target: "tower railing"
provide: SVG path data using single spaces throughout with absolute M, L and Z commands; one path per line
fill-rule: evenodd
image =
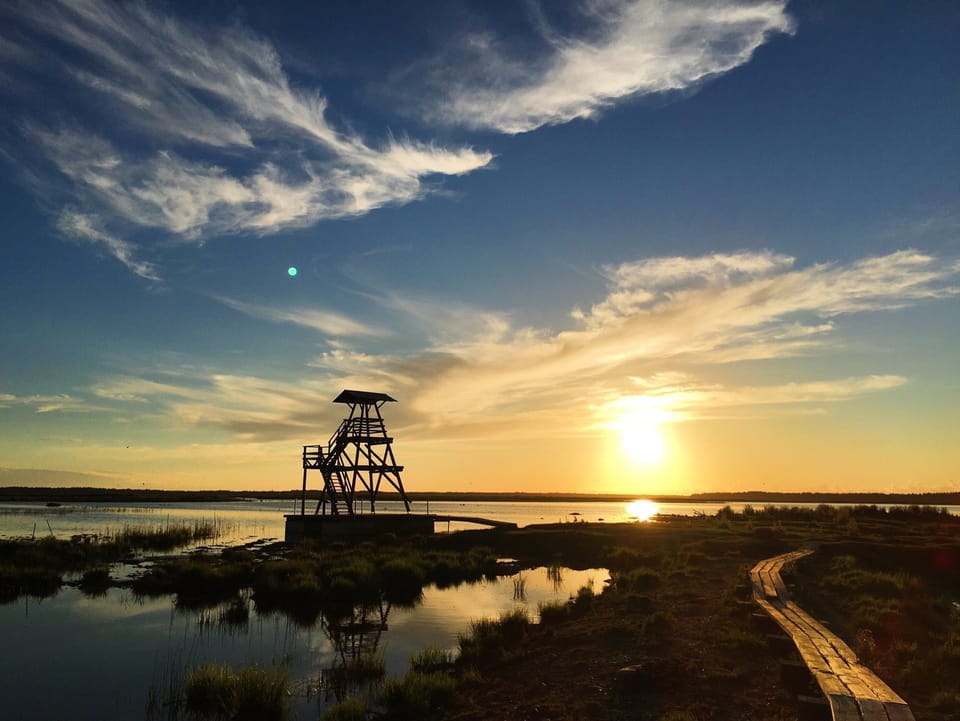
M 384 394 L 345 390 L 335 401 L 350 405 L 350 416 L 342 420 L 325 445 L 303 445 L 303 490 L 300 513 L 305 514 L 307 470 L 320 470 L 324 483 L 315 513 L 324 515 L 351 516 L 356 514 L 358 501 L 369 504 L 370 513 L 375 513 L 376 498 L 384 481 L 400 494 L 406 510 L 410 511 L 410 503 L 404 491 L 400 475 L 403 467 L 396 463 L 391 446 L 393 439 L 389 437 L 380 410 L 384 402 L 394 400 Z

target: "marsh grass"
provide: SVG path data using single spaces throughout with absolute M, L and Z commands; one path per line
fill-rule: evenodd
M 870 508 L 851 512 L 846 522 L 856 519 L 861 532 L 858 537 L 823 546 L 817 553 L 801 562 L 788 578 L 795 585 L 798 602 L 814 615 L 831 623 L 836 631 L 846 639 L 861 660 L 902 694 L 915 710 L 931 709 L 941 713 L 958 713 L 955 678 L 960 678 L 960 609 L 950 604 L 960 586 L 960 545 L 948 535 L 938 542 L 928 536 L 911 542 L 908 535 L 917 531 L 917 519 L 929 517 L 937 530 L 955 527 L 955 521 L 930 512 L 907 509 L 891 510 L 886 516 L 903 522 L 904 535 L 892 544 L 888 539 L 896 526 L 887 529 L 887 538 L 874 531 L 878 512 Z M 880 541 L 863 539 L 878 534 Z
M 169 559 L 155 563 L 147 572 L 132 580 L 130 584 L 136 595 L 151 597 L 168 594 L 176 594 L 178 606 L 197 608 L 211 607 L 234 598 L 252 582 L 252 566 L 247 563 L 224 563 L 221 558 L 200 554 L 181 558 Z
M 361 685 L 381 681 L 386 676 L 386 662 L 381 652 L 361 654 L 353 658 L 347 659 L 345 663 L 322 671 L 322 678 L 323 682 L 333 688 L 351 685 Z
M 99 566 L 90 569 L 84 572 L 79 582 L 78 586 L 81 591 L 85 595 L 92 597 L 99 597 L 104 596 L 112 585 L 109 566 Z
M 348 698 L 340 702 L 332 705 L 326 708 L 322 717 L 323 721 L 367 721 L 367 706 L 365 702 L 356 698 Z
M 265 669 L 258 666 L 251 666 L 234 669 L 227 665 L 214 665 L 210 664 L 192 668 L 187 673 L 184 692 L 184 704 L 187 711 L 196 718 L 223 721 L 282 721 L 287 715 L 290 681 L 285 671 Z
M 423 673 L 410 670 L 403 678 L 387 681 L 380 698 L 383 709 L 381 718 L 387 721 L 426 721 L 442 718 L 453 705 L 457 697 L 457 684 L 455 679 L 448 674 L 435 672 Z
M 102 592 L 111 585 L 116 585 L 102 569 L 117 563 L 133 559 L 139 551 L 167 551 L 218 538 L 222 532 L 222 524 L 217 520 L 192 523 L 169 523 L 152 526 L 125 526 L 119 533 L 100 536 L 79 535 L 66 539 L 52 537 L 9 539 L 0 539 L 0 602 L 8 602 L 24 595 L 43 597 L 55 594 L 63 586 L 65 573 L 94 572 L 79 584 L 84 592 Z M 107 585 L 94 586 L 93 579 L 98 579 Z
M 457 665 L 468 666 L 499 659 L 503 660 L 520 651 L 531 625 L 531 621 L 523 607 L 517 607 L 510 611 L 504 612 L 496 619 L 482 619 L 471 621 L 469 632 L 458 637 L 460 653 Z
M 526 580 L 521 573 L 517 575 L 517 577 L 513 579 L 513 601 L 526 602 Z
M 546 626 L 555 625 L 563 622 L 572 616 L 572 602 L 566 601 L 541 602 L 538 605 L 538 612 L 540 623 Z
M 107 535 L 102 542 L 115 544 L 120 547 L 154 551 L 167 551 L 200 542 L 215 541 L 224 535 L 225 525 L 223 521 L 215 518 L 211 520 L 197 520 L 192 523 L 180 522 L 151 525 L 126 525 L 114 535 Z
M 627 593 L 632 592 L 639 593 L 649 591 L 658 587 L 661 582 L 660 572 L 644 566 L 623 571 L 616 571 L 612 573 L 612 585 L 620 592 Z
M 417 652 L 411 655 L 410 662 L 410 668 L 414 671 L 422 673 L 428 673 L 440 671 L 448 671 L 453 668 L 455 661 L 455 654 L 451 651 L 434 647 L 428 647 Z

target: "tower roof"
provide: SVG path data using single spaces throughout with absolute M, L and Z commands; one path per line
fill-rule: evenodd
M 381 402 L 396 402 L 396 400 L 388 395 L 383 393 L 353 390 L 344 390 L 334 399 L 333 403 L 356 404 L 373 404 Z

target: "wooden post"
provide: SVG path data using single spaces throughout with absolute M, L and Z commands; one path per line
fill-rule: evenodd
M 303 473 L 303 479 L 301 500 L 301 504 L 300 515 L 305 515 L 305 504 L 306 492 L 307 474 L 307 470 L 304 466 Z

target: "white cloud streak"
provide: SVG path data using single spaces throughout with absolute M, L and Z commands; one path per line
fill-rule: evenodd
M 586 38 L 562 36 L 547 28 L 542 35 L 549 52 L 538 60 L 510 55 L 494 37 L 476 34 L 465 39 L 457 51 L 469 59 L 469 72 L 464 70 L 465 61 L 452 63 L 445 57 L 431 75 L 439 96 L 429 111 L 430 119 L 513 134 L 591 117 L 621 101 L 646 95 L 686 90 L 748 62 L 754 52 L 776 34 L 793 33 L 793 23 L 784 0 L 700 2 L 680 0 L 596 0 L 582 3 L 583 23 L 594 31 Z
M 269 234 L 285 228 L 308 226 L 324 219 L 357 216 L 387 205 L 408 203 L 428 195 L 427 177 L 463 175 L 488 165 L 492 154 L 466 147 L 448 148 L 393 136 L 373 146 L 354 133 L 337 130 L 326 119 L 327 100 L 314 91 L 292 87 L 271 44 L 236 25 L 213 31 L 163 15 L 151 5 L 82 0 L 68 3 L 22 4 L 5 9 L 7 20 L 40 39 L 38 58 L 21 60 L 28 72 L 40 65 L 52 76 L 88 88 L 87 103 L 75 117 L 108 116 L 114 131 L 109 140 L 87 126 L 56 127 L 52 122 L 22 121 L 26 134 L 73 184 L 75 197 L 104 223 L 159 230 L 196 242 L 223 233 Z M 105 229 L 91 230 L 74 214 L 61 224 L 70 232 L 101 243 L 136 273 L 150 278 L 154 270 L 130 260 L 130 246 Z
M 31 408 L 37 413 L 44 414 L 58 411 L 69 412 L 85 412 L 95 409 L 79 399 L 66 394 L 47 395 L 41 394 L 34 394 L 23 396 L 7 393 L 0 393 L 0 408 L 18 406 Z
M 767 385 L 758 385 L 728 368 L 719 383 L 712 369 L 744 360 L 771 362 L 800 355 L 827 355 L 842 348 L 843 318 L 852 314 L 881 312 L 960 296 L 960 263 L 909 250 L 854 261 L 798 267 L 793 258 L 766 252 L 646 259 L 602 268 L 607 285 L 604 299 L 575 314 L 566 329 L 518 327 L 508 315 L 478 311 L 471 322 L 469 309 L 395 295 L 373 298 L 405 327 L 418 327 L 425 338 L 417 350 L 399 356 L 375 330 L 325 312 L 261 307 L 221 298 L 242 312 L 276 322 L 293 323 L 329 334 L 329 349 L 309 363 L 300 377 L 273 378 L 194 367 L 175 375 L 165 371 L 149 379 L 134 374 L 104 379 L 87 390 L 102 403 L 118 404 L 134 416 L 165 419 L 170 429 L 215 428 L 243 442 L 315 439 L 334 427 L 340 412 L 329 402 L 343 387 L 376 388 L 404 401 L 391 409 L 391 424 L 409 438 L 520 438 L 595 434 L 608 427 L 617 409 L 635 402 L 654 405 L 667 421 L 821 410 L 824 406 L 903 387 L 910 379 L 895 368 L 865 368 L 863 375 L 828 378 L 798 377 L 789 365 Z M 32 405 L 39 410 L 84 405 L 68 396 L 24 398 L 0 394 L 0 406 Z
M 797 268 L 794 259 L 768 252 L 647 259 L 603 268 L 607 296 L 586 310 L 574 313 L 573 326 L 562 330 L 516 326 L 509 316 L 392 295 L 378 298 L 383 311 L 399 314 L 405 327 L 414 324 L 427 339 L 421 350 L 402 356 L 381 349 L 377 337 L 337 341 L 310 364 L 309 383 L 288 383 L 218 378 L 215 389 L 202 399 L 176 398 L 178 420 L 216 425 L 251 438 L 273 439 L 286 432 L 302 434 L 341 387 L 369 387 L 387 391 L 404 401 L 394 412 L 410 437 L 512 437 L 593 433 L 618 399 L 641 396 L 657 399 L 673 421 L 715 416 L 722 408 L 801 408 L 839 402 L 900 387 L 909 380 L 901 374 L 886 372 L 827 379 L 786 377 L 767 386 L 709 382 L 711 368 L 746 360 L 770 360 L 831 353 L 841 346 L 842 318 L 853 313 L 880 312 L 958 296 L 959 266 L 910 249 L 873 258 Z M 298 311 L 273 309 L 259 316 L 286 323 Z
M 155 266 L 148 262 L 136 260 L 134 247 L 129 243 L 103 230 L 95 216 L 88 215 L 71 210 L 63 210 L 58 218 L 57 226 L 61 233 L 70 237 L 95 244 L 102 248 L 119 261 L 135 274 L 147 280 L 159 281 Z
M 222 296 L 212 296 L 215 300 L 233 309 L 252 317 L 275 322 L 289 323 L 308 328 L 332 337 L 358 336 L 384 337 L 390 335 L 386 330 L 371 326 L 365 325 L 340 314 L 327 310 L 301 307 L 293 308 L 280 308 L 249 303 Z

